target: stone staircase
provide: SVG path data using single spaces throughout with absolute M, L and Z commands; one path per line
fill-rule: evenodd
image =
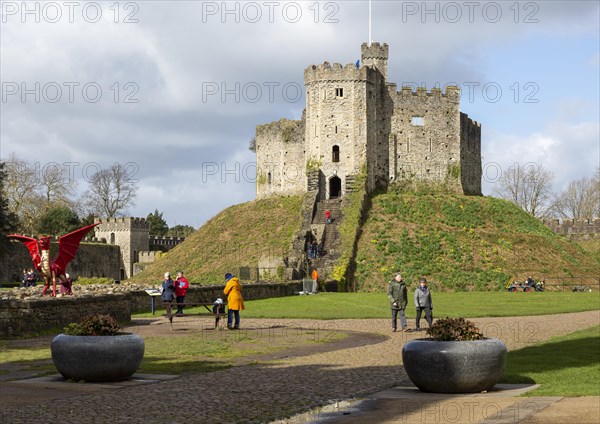
M 318 241 L 322 242 L 322 253 L 320 257 L 315 259 L 310 259 L 309 265 L 311 269 L 316 267 L 321 277 L 326 278 L 332 275 L 333 269 L 336 261 L 340 256 L 340 239 L 338 227 L 343 219 L 342 207 L 341 199 L 331 199 L 317 202 L 311 226 L 321 229 L 321 234 Z M 326 224 L 325 210 L 330 210 L 332 220 L 331 224 Z

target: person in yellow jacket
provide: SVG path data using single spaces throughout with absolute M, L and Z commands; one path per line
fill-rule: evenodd
M 227 296 L 228 312 L 228 316 L 227 329 L 239 329 L 240 323 L 240 318 L 239 311 L 245 309 L 241 291 L 241 285 L 237 277 L 230 273 L 225 273 L 226 286 L 223 293 Z M 235 325 L 233 321 L 235 315 Z

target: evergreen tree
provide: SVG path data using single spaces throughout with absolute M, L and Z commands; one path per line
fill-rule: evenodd
M 58 236 L 61 236 L 75 230 L 80 227 L 81 221 L 75 212 L 66 206 L 60 206 L 50 207 L 40 218 L 37 229 L 40 234 L 46 234 Z
M 156 212 L 148 214 L 147 219 L 149 223 L 149 229 L 150 235 L 163 236 L 167 234 L 169 228 L 166 222 L 163 218 L 163 213 L 159 213 L 159 212 L 156 208 L 155 211 Z

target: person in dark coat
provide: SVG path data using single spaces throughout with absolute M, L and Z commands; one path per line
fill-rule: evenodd
M 162 291 L 161 297 L 166 309 L 168 314 L 170 314 L 172 305 L 171 304 L 175 298 L 174 285 L 173 279 L 172 281 L 169 271 L 164 274 L 164 280 L 161 287 Z
M 404 333 L 409 331 L 405 314 L 405 309 L 407 305 L 407 288 L 400 272 L 398 272 L 393 280 L 390 281 L 388 287 L 388 298 L 390 303 L 392 318 L 392 331 L 397 332 L 397 318 L 399 312 L 401 324 Z

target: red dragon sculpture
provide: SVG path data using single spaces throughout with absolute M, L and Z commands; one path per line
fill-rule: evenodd
M 59 238 L 58 240 L 59 250 L 58 254 L 54 260 L 50 263 L 50 246 L 51 236 L 44 236 L 40 237 L 39 244 L 37 239 L 25 236 L 14 234 L 9 235 L 6 237 L 18 240 L 24 243 L 27 247 L 31 256 L 34 267 L 43 276 L 45 284 L 41 295 L 44 296 L 48 290 L 51 280 L 53 284 L 52 289 L 52 296 L 56 296 L 56 277 L 65 283 L 67 279 L 65 275 L 67 266 L 75 257 L 81 241 L 87 233 L 101 223 L 99 222 L 78 229 Z

